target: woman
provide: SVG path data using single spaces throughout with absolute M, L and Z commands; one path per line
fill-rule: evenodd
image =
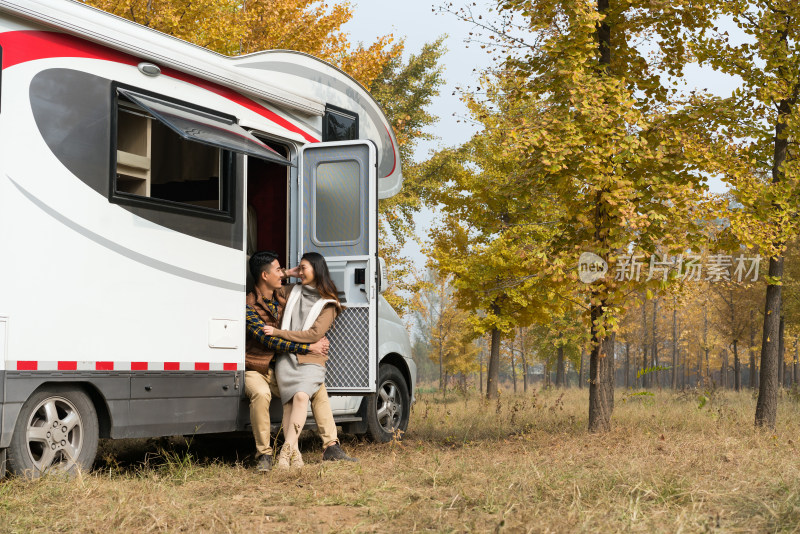
M 314 343 L 324 336 L 341 310 L 337 289 L 331 278 L 328 268 L 323 256 L 315 252 L 310 252 L 303 255 L 297 270 L 301 283 L 293 287 L 287 297 L 280 329 L 267 326 L 264 330 L 265 334 L 300 343 Z M 277 358 L 275 371 L 283 407 L 283 423 L 285 443 L 278 457 L 278 468 L 301 467 L 303 463 L 298 447 L 298 437 L 305 424 L 309 400 L 319 389 L 324 381 L 327 356 L 315 353 L 301 355 L 282 353 Z

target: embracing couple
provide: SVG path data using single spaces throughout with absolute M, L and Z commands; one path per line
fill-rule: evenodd
M 303 461 L 298 446 L 298 437 L 305 424 L 309 401 L 323 444 L 323 460 L 356 460 L 346 455 L 339 445 L 336 428 L 324 380 L 329 342 L 325 335 L 342 309 L 325 260 L 320 254 L 312 252 L 304 254 L 298 267 L 287 270 L 281 269 L 277 254 L 270 251 L 262 251 L 251 255 L 249 269 L 254 281 L 254 290 L 247 295 L 246 319 L 247 329 L 245 390 L 250 400 L 250 418 L 255 439 L 258 471 L 268 471 L 272 468 L 273 452 L 271 445 L 269 405 L 273 394 L 280 397 L 283 409 L 284 444 L 278 456 L 278 468 L 302 467 Z M 300 278 L 300 284 L 282 285 L 282 279 L 288 276 Z

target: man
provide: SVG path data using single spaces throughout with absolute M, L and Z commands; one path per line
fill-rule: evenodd
M 257 449 L 257 470 L 268 471 L 272 468 L 272 449 L 270 439 L 270 425 L 269 406 L 273 395 L 279 395 L 274 368 L 274 356 L 276 352 L 290 352 L 298 354 L 319 353 L 326 354 L 330 343 L 326 337 L 313 344 L 296 343 L 263 334 L 264 325 L 278 327 L 285 300 L 281 302 L 278 295 L 284 275 L 296 275 L 295 270 L 285 272 L 281 269 L 276 252 L 262 251 L 252 255 L 249 261 L 249 269 L 254 281 L 254 290 L 247 295 L 247 310 L 246 314 L 247 334 L 245 376 L 245 391 L 250 400 L 250 417 Z M 344 453 L 340 446 L 327 392 L 324 385 L 311 399 L 311 407 L 323 444 L 323 460 L 340 460 L 357 461 Z

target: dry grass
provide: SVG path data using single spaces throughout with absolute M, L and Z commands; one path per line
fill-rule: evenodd
M 0 524 L 5 532 L 316 532 L 443 531 L 573 532 L 579 531 L 697 532 L 701 531 L 752 532 L 800 531 L 800 477 L 797 448 L 800 437 L 800 404 L 783 395 L 776 432 L 759 432 L 752 427 L 755 402 L 750 392 L 717 394 L 700 410 L 696 394 L 656 393 L 654 397 L 630 396 L 618 390 L 613 431 L 601 436 L 586 433 L 587 391 L 572 390 L 505 397 L 489 404 L 476 397 L 422 395 L 413 412 L 409 432 L 402 444 L 377 445 L 360 442 L 345 442 L 346 450 L 362 459 L 358 464 L 322 464 L 317 439 L 304 441 L 308 466 L 297 472 L 255 473 L 236 458 L 252 451 L 250 439 L 196 439 L 188 448 L 174 440 L 105 442 L 96 471 L 73 480 L 50 477 L 34 483 L 12 478 L 0 483 Z

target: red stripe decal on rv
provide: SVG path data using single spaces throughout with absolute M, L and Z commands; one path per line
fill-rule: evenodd
M 196 371 L 207 371 L 211 368 L 209 363 L 198 362 L 196 363 L 195 363 L 194 367 Z
M 396 153 L 393 140 L 392 139 L 392 134 L 386 126 L 385 128 L 391 144 L 392 148 L 391 152 L 393 160 L 393 166 L 391 170 L 384 178 L 392 175 L 396 169 L 397 163 Z
M 34 371 L 38 369 L 38 361 L 17 361 L 17 370 L 21 371 L 26 370 L 30 370 Z
M 236 371 L 237 369 L 237 364 L 235 363 L 224 363 L 223 366 L 223 370 L 226 371 Z
M 164 362 L 164 370 L 167 371 L 179 371 L 180 369 L 180 363 L 178 362 Z
M 147 371 L 148 369 L 148 362 L 131 362 L 131 371 Z
M 99 361 L 95 363 L 95 369 L 98 371 L 110 371 L 114 370 L 114 362 L 109 361 L 103 362 Z
M 77 370 L 77 361 L 61 361 L 57 362 L 57 369 L 60 370 L 70 370 L 72 371 Z
M 141 60 L 129 54 L 121 52 L 68 35 L 49 31 L 22 30 L 0 33 L 0 46 L 3 50 L 2 65 L 3 69 L 22 63 L 35 60 L 58 57 L 72 57 L 105 60 L 136 66 Z M 198 86 L 221 96 L 251 110 L 290 131 L 298 134 L 311 143 L 319 142 L 319 140 L 265 107 L 231 89 L 170 68 L 164 67 L 161 72 L 165 75 Z

